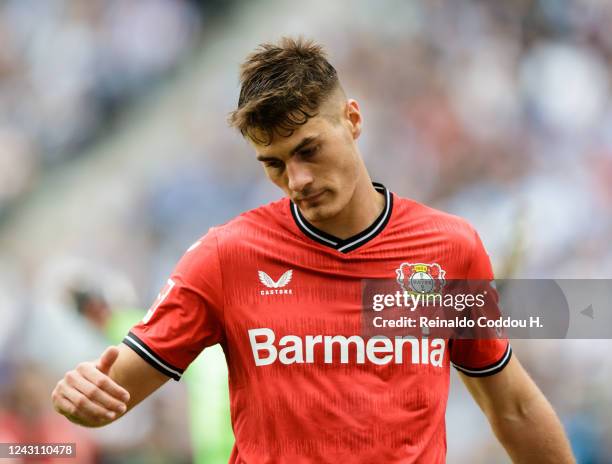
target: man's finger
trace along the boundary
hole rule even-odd
[[[96,365],[97,369],[101,371],[102,373],[107,374],[109,373],[110,369],[118,357],[119,353],[119,349],[115,346],[109,346],[100,357]]]
[[[78,366],[77,369],[78,373],[86,380],[94,386],[125,404],[129,401],[130,395],[128,391],[112,380],[109,376],[104,374],[98,369],[94,367],[92,363],[84,363]]]
[[[70,421],[74,423],[82,425],[86,422],[78,415],[78,411],[75,405],[67,399],[67,397],[62,394],[55,401],[55,407],[56,411],[66,417]]]
[[[80,383],[74,387],[82,393],[89,399],[101,405],[107,409],[114,411],[122,415],[127,409],[127,404],[124,402],[115,398],[97,386],[92,383],[84,377]]]
[[[70,415],[80,420],[84,420],[88,422],[94,421],[96,422],[114,420],[117,416],[117,414],[92,401],[75,388],[68,388],[63,391],[63,396],[75,406],[74,413]]]
[[[73,416],[76,412],[76,408],[62,393],[58,393],[54,400],[54,409],[59,413],[66,416],[70,415]]]

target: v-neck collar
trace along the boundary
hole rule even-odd
[[[393,197],[384,185],[379,183],[373,183],[374,188],[385,197],[385,205],[383,210],[373,223],[361,232],[346,239],[341,239],[325,232],[315,227],[306,220],[295,203],[290,202],[290,209],[295,222],[299,229],[308,237],[321,244],[335,249],[340,252],[345,253],[357,249],[378,235],[384,228],[388,222],[391,215],[393,204]]]

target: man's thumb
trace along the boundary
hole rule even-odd
[[[111,367],[114,363],[118,357],[119,353],[118,347],[114,346],[110,346],[102,354],[97,362],[96,366],[98,370],[105,374],[109,373]]]

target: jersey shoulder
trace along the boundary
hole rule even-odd
[[[207,235],[215,235],[220,250],[226,250],[239,249],[250,244],[257,243],[272,244],[282,239],[282,235],[286,235],[288,219],[290,220],[289,201],[286,197],[242,213],[226,223],[211,228]]]
[[[396,224],[401,228],[414,233],[417,229],[419,233],[441,235],[443,239],[467,246],[474,247],[477,234],[475,229],[466,219],[423,204],[414,200],[396,196],[395,201],[395,210],[397,217]]]
[[[408,243],[412,246],[412,253],[424,260],[435,259],[437,263],[445,266],[448,278],[489,278],[492,274],[489,258],[475,229],[468,221],[461,217],[445,212],[410,199],[397,198],[397,217],[393,222],[394,226],[393,243],[397,246],[403,246]]]
[[[176,268],[177,272],[188,277],[195,286],[201,287],[203,281],[207,280],[211,281],[217,279],[224,267],[237,272],[249,263],[261,261],[262,257],[266,258],[283,248],[288,236],[286,222],[289,214],[288,197],[242,213],[224,224],[211,227],[207,232],[188,248],[180,260]]]

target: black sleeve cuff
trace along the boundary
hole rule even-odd
[[[123,340],[123,343],[130,347],[133,350],[144,360],[153,367],[167,376],[177,381],[180,380],[184,370],[178,368],[165,361],[132,332],[129,332]]]
[[[472,377],[483,377],[493,375],[503,370],[508,363],[512,355],[512,349],[509,343],[504,353],[500,359],[494,363],[484,367],[478,368],[469,368],[461,366],[452,362],[451,363],[457,370],[466,375]]]

